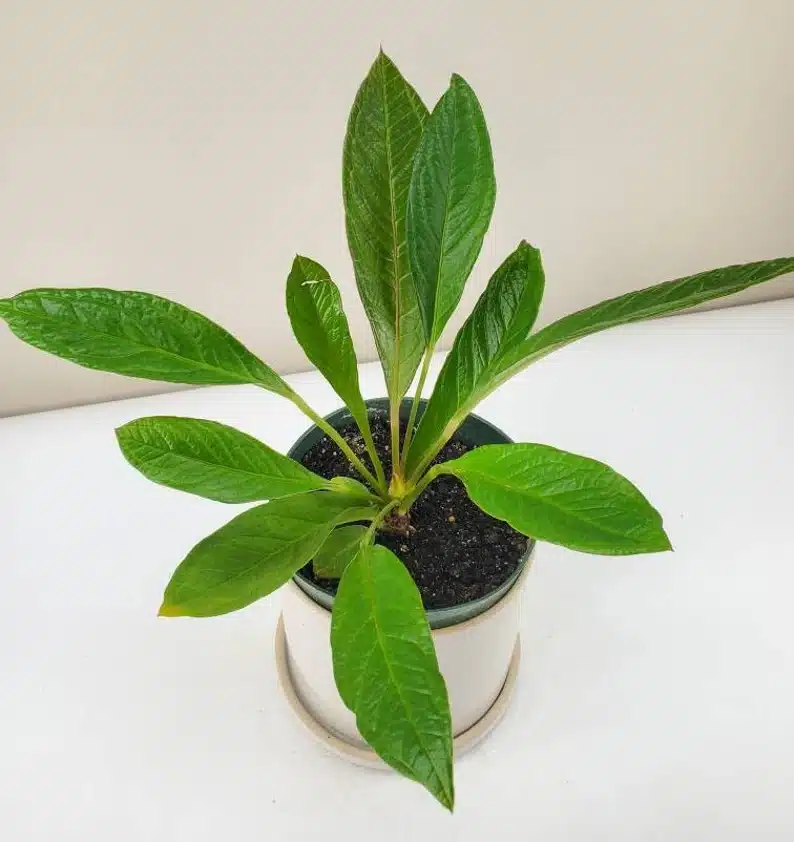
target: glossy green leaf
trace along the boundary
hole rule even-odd
[[[167,299],[145,293],[89,288],[85,289],[39,289],[23,292],[6,301],[0,313],[16,336],[37,348],[88,368],[151,380],[198,385],[254,384],[287,397],[294,393],[275,372],[256,357],[228,332],[205,317]]]
[[[331,533],[313,559],[313,568],[316,575],[325,578],[340,578],[348,565],[358,552],[363,538],[367,533],[367,528],[357,525],[349,525],[337,528]]]
[[[309,258],[296,255],[287,283],[287,307],[294,334],[309,359],[325,377],[348,408],[361,429],[369,424],[367,409],[360,391],[356,356],[339,290],[323,267]]]
[[[343,574],[333,606],[331,640],[335,680],[340,694],[347,707],[355,714],[359,732],[384,761],[407,777],[424,785],[443,805],[452,811],[454,798],[451,720],[446,687],[439,669],[430,630],[419,592],[405,566],[386,547],[366,545],[350,563]]]
[[[616,297],[572,314],[546,327],[520,344],[501,360],[494,388],[534,361],[578,339],[611,327],[669,314],[739,292],[750,287],[794,271],[794,256],[725,267],[696,274]]]
[[[275,451],[255,438],[235,429],[213,421],[178,417],[146,417],[131,422],[116,430],[118,443],[126,460],[152,482],[224,503],[243,503],[266,500],[329,487],[330,483],[294,460]]]
[[[336,476],[329,480],[331,488],[339,492],[345,493],[349,496],[364,500],[366,502],[372,501],[373,499],[380,500],[381,498],[374,496],[372,492],[364,485],[354,478],[343,476]]]
[[[471,499],[485,512],[508,523],[527,536],[581,551],[606,555],[621,555],[657,552],[671,549],[660,515],[635,486],[608,466],[595,460],[539,444],[484,445],[440,466],[437,473],[454,475],[462,480]]]
[[[394,401],[403,397],[411,384],[424,348],[424,337],[405,244],[405,216],[413,159],[420,140],[427,111],[420,98],[389,58],[380,52],[358,92],[350,114],[343,150],[343,189],[348,243],[353,261],[358,290],[371,325],[383,368],[389,397]]]
[[[460,76],[453,75],[449,88],[439,101],[426,123],[414,163],[410,186],[406,220],[408,252],[427,344],[435,345],[461,297],[465,283],[480,252],[494,209],[496,188],[491,147],[484,116],[474,92]]]
[[[528,336],[537,316],[544,290],[544,275],[539,251],[523,241],[514,252],[509,255],[493,275],[471,314],[459,332],[443,366],[410,448],[407,465],[409,474],[414,474],[432,459],[435,444],[446,432],[447,423],[456,423],[456,412],[463,407],[492,379],[494,370],[505,353],[521,342]]]
[[[284,584],[317,553],[335,526],[343,523],[372,519],[377,512],[377,507],[364,505],[362,501],[337,492],[318,491],[277,499],[246,511],[196,545],[175,571],[166,589],[160,612],[161,616],[214,616],[238,610],[271,593]]]
[[[517,343],[498,355],[479,379],[474,389],[464,388],[469,375],[463,373],[464,389],[454,383],[456,371],[448,359],[437,384],[438,398],[434,392],[422,421],[424,429],[415,437],[409,460],[409,467],[430,461],[476,405],[500,385],[535,361],[576,340],[615,326],[666,315],[726,296],[794,271],[794,256],[720,268],[660,284],[608,300],[565,317]]]

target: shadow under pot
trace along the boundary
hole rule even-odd
[[[441,671],[448,689],[456,757],[478,743],[497,725],[506,710],[512,694],[520,661],[519,612],[520,587],[530,568],[535,543],[479,510],[468,498],[459,480],[444,476],[433,482],[411,510],[413,531],[409,538],[379,533],[377,542],[385,544],[403,560],[422,594]],[[387,768],[363,740],[356,727],[355,718],[342,701],[335,686],[330,645],[331,614],[336,582],[315,578],[309,564],[283,590],[282,614],[276,632],[276,659],[280,684],[291,707],[308,730],[327,748],[360,765]],[[300,437],[288,454],[319,473],[353,475],[346,460],[318,427],[313,426]],[[511,439],[495,426],[474,414],[468,416],[437,460],[454,458],[480,445],[510,443]],[[377,448],[388,462],[388,400],[378,399],[366,401]],[[361,445],[353,419],[345,407],[325,417],[353,446]],[[401,422],[406,425],[411,402],[405,399],[400,407]]]

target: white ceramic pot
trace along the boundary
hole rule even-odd
[[[453,736],[458,737],[469,732],[491,712],[505,685],[511,665],[515,668],[519,643],[520,589],[532,561],[528,558],[521,574],[507,593],[495,604],[483,613],[462,622],[432,631],[440,668],[447,686],[451,706]],[[284,588],[282,613],[286,663],[293,689],[305,711],[320,726],[345,743],[358,747],[366,746],[356,727],[354,715],[346,708],[335,687],[330,644],[331,611],[312,600],[294,581]]]
[[[531,541],[518,569],[496,590],[479,599],[454,607],[427,611],[440,668],[449,693],[456,755],[473,746],[493,728],[505,711],[511,695],[520,659],[519,626],[519,600],[521,585],[529,569],[535,542]],[[300,573],[284,588],[283,610],[276,637],[276,660],[281,687],[296,714],[322,743],[352,760],[369,766],[381,763],[367,746],[356,728],[354,716],[344,705],[335,686],[330,645],[332,596]],[[469,415],[456,435],[473,446],[511,441],[502,431],[477,416]],[[288,454],[299,461],[325,434],[314,426],[297,441]],[[340,428],[353,420],[344,408],[325,418],[333,427]],[[367,401],[370,412],[388,412],[388,402],[380,400]],[[405,401],[400,412],[407,419],[411,404]]]

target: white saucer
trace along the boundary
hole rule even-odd
[[[275,653],[278,678],[284,695],[293,711],[317,742],[331,752],[357,765],[384,770],[390,769],[371,749],[348,742],[326,728],[309,712],[295,689],[290,672],[288,650],[283,618],[279,617],[275,636]],[[459,757],[479,744],[503,718],[513,694],[521,658],[520,635],[516,641],[505,682],[498,696],[486,714],[471,727],[453,739],[455,758]]]

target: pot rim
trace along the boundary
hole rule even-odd
[[[473,628],[506,608],[508,603],[519,595],[521,586],[528,575],[533,562],[536,543],[533,543],[523,558],[522,564],[518,574],[510,587],[498,600],[483,611],[458,622],[431,629],[432,637],[443,636],[456,632]],[[298,599],[309,607],[331,615],[331,610],[316,601],[292,578],[286,585]],[[431,611],[425,611],[429,618]]]
[[[517,584],[535,547],[535,540],[527,537],[527,546],[516,568],[501,584],[482,596],[452,606],[425,609],[432,630],[448,627],[458,627],[473,618],[487,613],[494,606],[500,603]],[[492,423],[474,413],[469,413],[458,428],[464,439],[476,444],[495,443],[509,443],[513,440]],[[303,575],[299,571],[291,579],[308,599],[327,611],[332,611],[334,596]],[[312,424],[298,438],[288,451],[289,456],[297,460],[317,441],[321,440],[324,434],[316,424]],[[325,420],[335,427],[354,421],[347,407],[343,406],[325,416]],[[388,398],[368,398],[365,403],[369,412],[388,412]],[[407,419],[412,403],[411,398],[404,398],[400,406],[400,415]],[[421,399],[417,418],[421,418],[427,403],[427,399]]]

